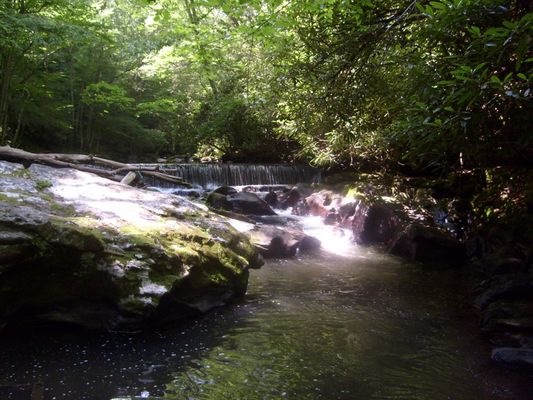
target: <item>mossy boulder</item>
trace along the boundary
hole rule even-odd
[[[0,162],[0,309],[0,327],[57,323],[68,323],[88,328],[131,331],[208,310],[246,292],[249,268],[258,265],[260,258],[248,239],[233,229],[225,219],[181,197],[136,189],[89,174],[69,169],[57,169],[36,165],[26,169],[17,164]]]

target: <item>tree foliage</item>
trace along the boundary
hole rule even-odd
[[[0,141],[28,147],[79,150],[123,158],[152,158],[158,155],[184,154],[240,161],[300,160],[323,165],[368,165],[441,172],[457,168],[484,167],[506,164],[527,164],[532,158],[531,99],[532,61],[531,48],[532,18],[529,2],[494,0],[393,1],[389,0],[301,0],[297,1],[227,0],[12,0],[0,2]]]

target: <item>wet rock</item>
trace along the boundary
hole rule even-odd
[[[272,239],[267,248],[267,252],[265,254],[266,257],[273,258],[282,258],[291,257],[296,255],[298,247],[297,246],[297,241],[292,240],[288,240],[286,236],[276,236],[272,238]]]
[[[529,274],[514,274],[512,275],[498,275],[482,283],[480,290],[480,294],[475,301],[476,305],[482,310],[491,303],[497,300],[507,300],[526,299],[533,300],[533,275]]]
[[[375,203],[369,205],[362,201],[360,201],[355,208],[352,224],[352,229],[355,241],[361,244],[388,244],[392,242],[401,227],[399,212],[395,206],[384,203]]]
[[[342,220],[344,220],[347,218],[351,217],[355,214],[356,208],[356,203],[354,202],[349,202],[344,204],[343,204],[339,207],[338,212],[339,215]]]
[[[306,208],[306,212],[310,215],[315,216],[320,216],[325,217],[328,212],[327,208],[323,205],[324,200],[316,194],[312,194],[305,199]]]
[[[514,348],[506,347],[492,349],[491,357],[494,361],[506,363],[510,364],[525,365],[533,366],[533,349]]]
[[[264,199],[266,203],[272,207],[276,207],[278,203],[278,199],[276,193],[272,191],[270,191],[264,196],[266,197]]]
[[[457,267],[463,265],[466,260],[466,253],[464,247],[460,242],[443,232],[431,227],[428,227],[415,223],[408,226],[395,240],[390,250],[391,253],[416,261],[436,265]]]
[[[212,192],[206,197],[206,202],[207,206],[214,210],[220,210],[233,211],[233,207],[230,201],[228,200],[226,195],[214,192]]]
[[[306,234],[302,231],[295,228],[285,228],[281,229],[273,226],[257,226],[250,234],[252,243],[256,246],[265,258],[285,258],[294,256],[299,251],[307,251],[316,249],[320,247],[320,241],[317,239]]]
[[[299,250],[302,251],[316,250],[320,248],[321,244],[320,240],[312,236],[305,236],[300,240],[299,245]]]
[[[335,209],[331,209],[325,217],[323,221],[324,224],[327,225],[334,225],[340,222],[340,218]]]
[[[33,165],[27,170],[10,163],[0,162],[0,200],[0,326],[34,325],[56,323],[69,323],[92,329],[135,330],[166,320],[179,318],[209,309],[245,292],[248,278],[248,269],[261,263],[261,258],[248,240],[229,226],[226,220],[183,198],[149,191],[140,190],[79,171]],[[46,187],[36,184],[40,181],[47,181]]]
[[[238,192],[235,188],[228,186],[221,186],[213,191],[213,193],[216,193],[224,195],[228,195],[238,193]]]
[[[185,196],[191,198],[199,198],[202,196],[202,192],[200,190],[182,189],[177,189],[173,191],[172,190],[172,194],[180,196]]]
[[[301,199],[302,197],[299,191],[295,188],[281,194],[280,197],[279,202],[280,208],[284,209],[297,207],[296,206]]]
[[[277,215],[267,203],[254,193],[244,192],[237,192],[226,195],[215,192],[211,192],[206,199],[206,203],[212,210],[223,210],[238,214],[249,215]]]
[[[227,201],[230,203],[234,212],[247,215],[277,215],[268,204],[263,200],[259,198],[256,194],[252,193],[239,192],[226,196]]]
[[[481,333],[494,344],[500,346],[529,347],[533,347],[533,300],[530,301],[520,300],[498,300],[491,303],[482,311],[481,317]]]
[[[249,218],[254,221],[257,222],[264,224],[283,226],[287,225],[291,218],[287,216],[279,215],[249,215]]]
[[[494,256],[485,258],[482,262],[486,264],[485,267],[487,271],[490,275],[523,273],[527,271],[527,266],[524,261],[514,257],[503,257],[496,255]]]
[[[258,192],[285,191],[290,189],[287,186],[283,185],[262,185],[257,187],[257,190]]]

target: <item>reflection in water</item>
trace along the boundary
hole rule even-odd
[[[132,337],[70,335],[3,341],[0,345],[0,399],[30,399],[31,384],[41,376],[45,384],[45,399],[74,399],[107,400],[115,398],[188,399],[381,399],[413,400],[528,399],[533,387],[526,372],[507,372],[487,362],[487,350],[477,336],[477,329],[468,308],[458,273],[451,271],[431,272],[370,251],[353,249],[351,255],[340,257],[324,252],[313,257],[268,263],[261,270],[252,272],[248,295],[241,302],[219,309],[197,320],[161,332]]]

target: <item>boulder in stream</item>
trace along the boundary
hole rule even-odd
[[[226,195],[218,191],[218,189],[209,194],[206,200],[208,206],[215,211],[219,210],[231,212],[244,215],[277,215],[267,203],[254,193],[246,192],[238,192],[230,193]]]
[[[361,244],[390,244],[394,239],[401,228],[401,213],[395,205],[380,202],[372,203],[368,203],[363,200],[357,200],[354,209],[352,224],[352,229],[355,241]]]
[[[445,233],[435,228],[421,225],[417,223],[412,223],[396,238],[391,248],[391,253],[413,260],[433,265],[458,267],[463,265],[466,260],[466,252],[463,244]]]
[[[308,251],[320,248],[321,244],[320,240],[306,234],[302,231],[295,228],[283,227],[282,229],[275,226],[261,225],[248,232],[250,234],[252,243],[256,246],[265,258],[283,258],[295,256],[299,251]]]
[[[285,209],[289,208],[290,207],[295,208],[298,203],[301,199],[302,197],[300,193],[297,188],[293,188],[283,193],[280,195],[279,202],[280,208]]]
[[[211,309],[245,293],[248,279],[248,269],[260,263],[260,257],[248,239],[233,229],[226,220],[187,200],[176,196],[137,189],[87,173],[69,169],[55,169],[35,164],[27,169],[18,164],[0,161],[0,327],[47,325],[55,323],[67,323],[87,328],[117,331],[132,331]]]

